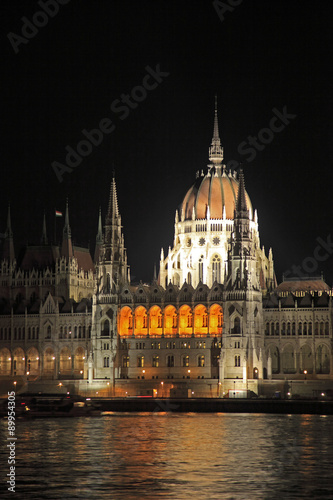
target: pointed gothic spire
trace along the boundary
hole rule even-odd
[[[66,204],[65,221],[63,231],[62,252],[62,256],[69,258],[73,257],[73,251],[71,237],[71,230],[69,222],[69,214],[68,199],[67,197]]]
[[[239,183],[237,196],[236,207],[236,212],[248,212],[246,200],[245,189],[245,184],[243,170],[240,170],[239,177]]]
[[[11,217],[10,208],[10,204],[8,205],[7,220],[7,225],[5,235],[5,237],[9,237],[12,238],[13,236],[13,234],[11,224]]]
[[[11,224],[11,222],[10,205],[8,205],[7,220],[7,226],[6,228],[4,241],[2,254],[2,258],[8,260],[12,262],[15,260],[15,256],[13,238],[13,234]]]
[[[113,175],[113,178],[111,182],[110,191],[108,210],[106,218],[106,224],[111,224],[113,220],[119,217],[119,213],[117,196],[116,185],[115,177]]]
[[[223,158],[223,149],[221,145],[221,141],[220,141],[218,125],[217,106],[217,96],[215,96],[215,110],[214,123],[213,136],[211,146],[209,149],[209,160],[216,166],[220,166],[222,162]]]
[[[96,237],[96,242],[95,249],[94,260],[97,264],[99,262],[99,258],[101,253],[101,250],[103,242],[102,223],[101,210],[101,206],[99,209],[98,228],[97,234]]]
[[[42,233],[41,240],[41,244],[43,245],[47,245],[48,243],[46,228],[46,219],[45,212],[44,210],[43,220]]]
[[[102,226],[101,208],[100,206],[99,211],[98,227],[98,231],[96,237],[96,243],[100,243],[100,245],[103,241]]]

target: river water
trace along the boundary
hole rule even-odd
[[[333,499],[333,416],[311,415],[219,414],[180,414],[157,412],[154,413],[115,414],[97,418],[76,418],[39,419],[28,421],[17,421],[16,438],[16,494],[7,491],[6,476],[8,472],[7,421],[0,421],[0,442],[1,446],[0,465],[0,498],[45,500],[43,499],[127,499],[173,499],[177,500],[188,499],[242,499],[246,500],[259,499]]]

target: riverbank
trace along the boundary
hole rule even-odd
[[[182,412],[186,413],[190,412],[199,413],[259,413],[282,414],[310,414],[333,415],[333,401],[313,400],[295,400],[261,399],[232,399],[210,398],[190,398],[186,399],[138,397],[134,398],[92,398],[93,401],[98,404],[103,412]]]

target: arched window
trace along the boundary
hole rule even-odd
[[[202,281],[203,283],[203,262],[204,256],[202,255],[199,260],[199,282]]]
[[[51,339],[51,326],[49,325],[48,324],[46,336],[47,339]]]
[[[144,367],[144,356],[138,356],[137,361],[137,367],[142,368]]]
[[[303,325],[303,335],[307,335],[308,331],[307,333],[307,322],[304,322]]]
[[[216,280],[219,284],[221,281],[221,258],[217,254],[213,256],[212,263],[212,282],[213,284]]]
[[[183,362],[183,367],[188,367],[189,365],[189,356],[183,356],[182,360]]]
[[[198,359],[198,367],[204,367],[205,365],[205,356],[203,355],[201,356],[199,356]]]
[[[236,334],[240,334],[241,332],[241,324],[240,319],[239,317],[235,317],[234,322],[234,326],[233,333]]]
[[[325,322],[325,336],[328,336],[329,334],[329,322]]]
[[[173,355],[169,355],[168,357],[167,355],[167,367],[174,367],[174,357]]]
[[[159,367],[159,356],[155,356],[157,355],[153,356],[153,360],[152,365],[154,367]]]
[[[110,293],[111,289],[111,283],[110,274],[107,274],[106,279],[106,293]]]
[[[104,367],[107,368],[109,367],[109,357],[104,357]]]
[[[105,320],[103,324],[103,326],[101,334],[104,337],[109,337],[110,335],[110,324],[109,320]]]

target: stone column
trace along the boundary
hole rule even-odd
[[[273,379],[272,378],[272,359],[270,353],[269,354],[267,366],[267,375],[269,380]]]

